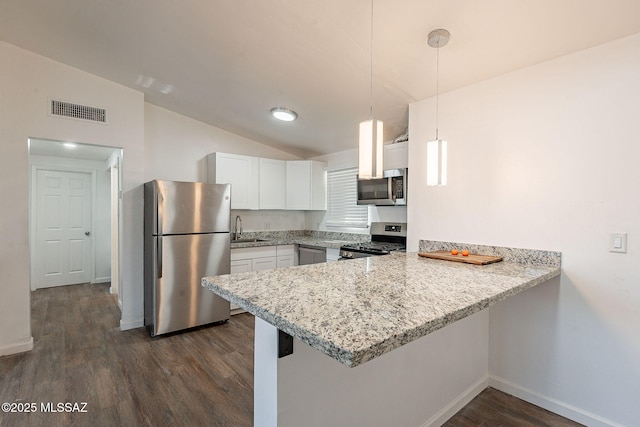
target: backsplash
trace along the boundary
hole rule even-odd
[[[242,239],[285,240],[295,237],[306,237],[321,240],[334,240],[355,241],[359,242],[370,241],[370,236],[361,234],[324,231],[304,230],[268,230],[264,231],[247,231],[242,233]]]
[[[292,230],[305,230],[305,211],[271,210],[231,210],[231,231],[234,230],[235,219],[237,215],[240,215],[242,222],[243,230],[248,231]]]
[[[509,261],[524,264],[536,264],[557,267],[561,266],[561,252],[505,247],[471,244],[455,242],[432,241],[428,240],[419,240],[419,252],[429,252],[441,250],[448,251],[452,249],[467,249],[473,254],[478,254],[502,257],[505,261]]]

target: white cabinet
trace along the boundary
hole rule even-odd
[[[275,268],[292,266],[297,265],[297,259],[295,245],[282,245],[280,246],[268,246],[231,249],[231,274],[252,271],[256,271]]]
[[[302,160],[298,161],[286,161],[286,209],[293,210],[326,210],[326,164],[321,162],[308,160]]]
[[[230,258],[230,274],[240,273],[263,270],[271,268],[276,268],[276,246],[267,246],[263,247],[237,248],[231,249]],[[232,303],[230,307],[232,315],[246,312]]]
[[[340,257],[340,249],[338,248],[327,248],[326,251],[326,259],[328,262],[337,261]]]
[[[224,153],[213,153],[207,156],[207,167],[208,183],[227,183],[231,184],[231,209],[259,209],[259,190],[260,186],[259,163],[259,159],[255,157]]]
[[[207,182],[212,183],[231,183],[231,209],[296,210],[326,210],[326,163],[308,160],[288,161],[217,152],[207,156]]]
[[[403,142],[392,144],[385,144],[384,146],[383,169],[386,170],[391,169],[408,168],[408,140]]]
[[[238,269],[243,268],[247,268],[247,271],[256,271],[265,269],[265,266],[272,265],[274,269],[276,265],[276,258],[277,254],[276,250],[276,246],[262,246],[260,247],[237,248],[231,249],[231,266],[235,264]],[[241,267],[241,264],[248,262],[247,267]]]
[[[237,260],[232,260],[230,264],[230,274],[234,274],[239,273],[248,272],[252,271],[252,260],[250,259],[241,259]]]
[[[284,245],[280,246],[277,246],[276,250],[277,256],[277,268],[283,268],[298,265],[297,258],[297,252],[294,245]]]
[[[266,257],[262,258],[252,259],[252,271],[258,271],[271,269],[275,269],[277,266],[277,257]]]
[[[286,175],[286,162],[282,160],[259,158],[259,209],[286,209],[285,187]]]

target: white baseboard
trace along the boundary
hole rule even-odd
[[[615,422],[558,400],[547,396],[542,395],[536,392],[518,385],[502,378],[494,376],[490,376],[489,381],[489,386],[519,398],[535,405],[574,421],[592,427],[625,427]]]
[[[13,343],[8,345],[0,346],[0,356],[2,356],[21,353],[33,350],[34,344],[33,337],[29,337],[27,340],[19,343]]]
[[[458,396],[446,406],[439,411],[423,424],[422,427],[439,427],[447,421],[485,389],[489,386],[489,377],[485,376],[471,386]]]
[[[120,330],[124,331],[125,330],[133,329],[137,328],[145,326],[144,325],[144,319],[137,319],[125,321],[121,318],[120,325]]]
[[[94,284],[105,283],[111,282],[111,278],[109,277],[98,277],[94,279],[92,283]]]

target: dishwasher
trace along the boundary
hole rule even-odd
[[[322,263],[326,262],[326,249],[317,247],[309,246],[299,245],[298,250],[299,254],[298,261],[298,265],[305,265],[318,263]]]

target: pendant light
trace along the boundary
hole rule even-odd
[[[383,122],[379,120],[374,120],[373,111],[373,27],[374,9],[372,0],[371,3],[371,23],[370,46],[370,119],[366,121],[361,122],[359,126],[359,142],[358,149],[359,169],[358,178],[365,179],[382,178],[383,174],[382,170],[383,166]]]
[[[447,173],[447,141],[439,138],[438,129],[439,99],[439,48],[446,46],[450,38],[450,33],[444,29],[437,29],[430,32],[428,36],[428,45],[436,49],[436,127],[435,140],[427,142],[427,186],[435,186],[446,185]]]

